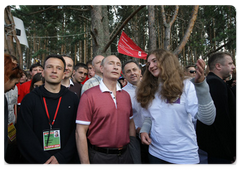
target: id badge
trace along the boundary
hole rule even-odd
[[[8,126],[8,138],[9,138],[11,142],[16,139],[16,129],[13,123],[10,123]]]
[[[49,130],[44,131],[43,134],[43,145],[44,151],[55,150],[55,149],[59,149],[61,148],[60,135],[60,130],[58,129],[54,129],[50,130],[50,136],[49,134]]]

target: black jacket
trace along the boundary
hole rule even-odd
[[[71,160],[73,156],[76,151],[75,134],[75,126],[76,114],[78,106],[79,101],[77,95],[76,95],[63,86],[62,85],[59,93],[55,94],[48,91],[42,86],[35,89],[30,93],[24,97],[21,104],[20,113],[18,114],[17,127],[17,140],[19,149],[21,153],[24,157],[29,163],[45,163],[50,157],[54,155],[57,159],[59,163],[67,163]],[[43,97],[45,97],[51,121],[52,121],[57,107],[58,102],[60,95],[62,98],[59,109],[53,129],[56,128],[60,129],[61,149],[59,149],[48,151],[43,151],[43,131],[49,130],[49,122],[46,113],[43,101]]]
[[[209,126],[204,124],[197,120],[197,139],[199,148],[207,152],[209,156],[221,158],[231,160],[236,156],[236,98],[234,94],[233,94],[231,90],[223,80],[214,74],[215,73],[210,72],[207,77],[207,83],[209,84],[211,96],[214,102],[216,109],[216,115],[215,122]]]
[[[5,94],[4,97],[4,156],[5,158],[8,144],[8,104]]]

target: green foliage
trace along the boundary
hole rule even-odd
[[[79,51],[79,41],[87,40],[88,53],[88,58],[90,58],[91,44],[91,11],[80,11],[78,10],[90,8],[89,6],[32,6],[20,5],[19,8],[12,6],[12,14],[17,17],[23,20],[28,38],[28,42],[30,47],[30,51],[29,55],[34,58],[41,58],[41,56],[53,53],[60,53],[63,45],[67,51],[65,52],[75,56],[74,47],[76,45]],[[185,53],[182,52],[180,60],[192,61],[194,62],[199,56],[203,56],[207,53],[227,43],[228,43],[224,48],[229,51],[232,52],[236,51],[236,10],[234,6],[199,6],[198,15],[191,35],[188,42],[185,47]],[[130,38],[132,38],[137,45],[147,52],[149,40],[148,31],[148,9],[144,8],[139,12],[125,25],[124,30]],[[188,26],[192,11],[193,6],[180,6],[177,18],[172,27],[171,32],[171,50],[173,51],[179,44]],[[139,6],[114,5],[116,6],[108,6],[109,30],[111,34],[114,29],[122,24],[122,22]],[[161,10],[161,6],[155,6],[155,25],[157,40],[157,44],[161,44],[164,38],[164,34]],[[123,62],[129,58],[117,52],[117,45],[121,32],[113,42],[110,47],[113,54],[119,56]],[[172,17],[176,6],[165,6],[165,12],[168,19]],[[196,56],[192,60],[191,56]],[[43,48],[44,44],[46,45],[45,49]],[[27,54],[25,50],[23,54]],[[84,25],[86,28],[84,31]]]
[[[45,53],[46,55],[47,51],[42,49],[41,49],[40,48],[37,52],[32,55],[32,58],[36,58],[36,57]]]

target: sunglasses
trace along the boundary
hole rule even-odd
[[[196,73],[196,70],[191,70],[189,71],[191,74]]]

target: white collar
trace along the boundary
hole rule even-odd
[[[101,91],[104,92],[111,92],[106,86],[103,81],[104,80],[101,80],[99,86]],[[122,90],[119,86],[117,82],[116,87],[116,91],[121,91]]]
[[[70,79],[70,83],[69,88],[71,85],[74,86],[74,84],[72,80],[73,79]]]

